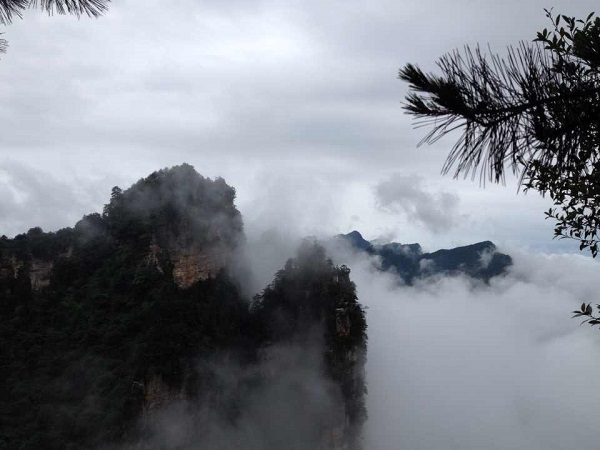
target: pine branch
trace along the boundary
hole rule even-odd
[[[97,17],[105,13],[111,0],[31,0],[29,7],[38,7],[38,5],[50,14],[58,13],[59,14],[71,14],[79,17],[82,15],[86,15],[90,17]]]
[[[0,0],[0,23],[7,25],[11,23],[15,17],[21,18],[24,10],[28,8],[36,8],[40,7],[51,15],[56,14],[71,14],[77,16],[86,15],[92,17],[97,17],[105,13],[111,0]]]
[[[0,0],[0,23],[5,25],[11,23],[14,16],[21,18],[22,16],[22,11],[29,6],[30,0]]]
[[[8,42],[6,39],[0,38],[0,53],[6,53],[8,46]],[[0,34],[2,34],[1,32]]]
[[[401,79],[411,84],[404,108],[410,114],[414,115],[416,127],[431,126],[431,130],[420,143],[432,143],[456,129],[462,129],[462,134],[453,147],[443,168],[445,174],[456,165],[455,177],[462,173],[475,175],[480,168],[482,179],[488,177],[496,181],[503,179],[506,163],[517,173],[534,157],[541,157],[546,162],[577,147],[573,137],[578,136],[586,121],[593,120],[598,111],[589,109],[589,99],[599,97],[600,85],[592,79],[582,83],[580,78],[569,77],[556,70],[556,61],[547,54],[541,45],[527,45],[523,43],[517,49],[509,48],[507,57],[503,59],[494,54],[484,55],[479,47],[473,50],[466,46],[463,53],[457,52],[444,56],[438,63],[444,77],[426,74],[414,65],[408,64],[398,73]],[[572,112],[579,101],[588,108],[580,108],[582,117],[572,117]],[[555,152],[540,153],[540,149],[554,148]]]

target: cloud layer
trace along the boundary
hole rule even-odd
[[[412,222],[419,226],[423,226],[435,233],[446,231],[458,225],[460,219],[459,210],[459,198],[456,194],[442,191],[431,192],[425,184],[423,178],[415,175],[404,175],[398,173],[381,182],[375,188],[376,205],[382,210],[391,213],[402,213]]]
[[[408,86],[397,80],[397,68],[410,61],[432,70],[437,57],[466,43],[489,42],[496,49],[533,36],[546,25],[541,3],[508,1],[496,3],[461,0],[451,4],[437,0],[415,3],[384,0],[343,4],[336,0],[293,2],[271,0],[210,2],[185,1],[166,7],[162,1],[113,1],[106,15],[97,20],[51,17],[33,9],[5,30],[11,46],[2,60],[0,163],[12,160],[35,171],[44,170],[79,193],[97,189],[107,194],[113,185],[128,185],[156,169],[188,162],[206,177],[223,176],[249,199],[262,197],[265,187],[278,194],[297,188],[301,179],[312,185],[311,189],[298,188],[296,218],[307,208],[304,198],[321,199],[335,189],[335,208],[318,222],[323,230],[347,232],[357,224],[372,237],[401,229],[407,236],[400,239],[440,245],[434,230],[441,231],[444,223],[434,211],[413,212],[413,222],[399,223],[399,216],[384,213],[374,207],[371,186],[387,182],[397,171],[422,175],[424,185],[436,185],[436,191],[457,193],[462,213],[471,216],[474,226],[459,225],[443,234],[454,243],[477,233],[479,240],[513,239],[526,246],[539,235],[551,235],[552,225],[542,219],[549,201],[513,200],[515,189],[487,189],[484,196],[471,195],[477,186],[459,184],[438,174],[453,139],[441,140],[434,148],[416,149],[424,130],[413,130],[410,118],[404,115],[400,104]],[[592,0],[574,2],[555,1],[556,10],[581,17],[596,6]],[[5,206],[7,224],[20,222],[21,209]],[[66,215],[78,215],[86,194],[78,193]],[[396,208],[413,208],[415,198],[397,203]],[[252,200],[243,206],[245,215],[259,208]],[[54,228],[57,220],[42,221],[42,228]],[[316,228],[312,220],[299,224],[306,230]],[[57,198],[45,203],[63,209]],[[262,204],[263,217],[274,217]],[[515,203],[526,205],[515,214]],[[263,183],[255,178],[264,172]]]
[[[369,356],[367,367],[369,392],[368,401],[369,416],[366,439],[368,448],[439,449],[562,449],[566,448],[595,449],[598,445],[595,431],[597,396],[593,383],[600,366],[597,350],[600,336],[597,329],[579,327],[569,314],[584,298],[593,302],[600,286],[597,276],[598,262],[578,255],[550,256],[528,254],[512,250],[515,265],[507,277],[493,280],[490,286],[479,285],[462,278],[445,278],[427,281],[414,287],[400,287],[389,275],[373,272],[365,261],[354,261],[352,275],[357,285],[360,300],[368,306]]]

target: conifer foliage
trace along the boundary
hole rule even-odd
[[[507,166],[519,174],[525,189],[533,189],[550,196],[555,205],[545,215],[555,221],[555,237],[579,239],[581,250],[588,248],[594,258],[598,252],[600,204],[600,19],[591,13],[584,20],[546,11],[552,26],[538,33],[534,43],[522,43],[516,48],[509,48],[505,57],[466,47],[463,53],[456,51],[439,59],[438,64],[441,74],[427,74],[415,65],[408,64],[400,70],[400,78],[410,84],[410,91],[406,98],[405,110],[415,117],[417,126],[431,127],[422,142],[431,143],[456,130],[462,131],[446,161],[443,171],[448,172],[455,166],[455,175],[475,175],[478,170],[484,180],[503,181]]]

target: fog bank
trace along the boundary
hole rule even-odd
[[[366,448],[375,449],[535,449],[598,449],[596,432],[598,395],[592,383],[600,369],[600,331],[582,326],[568,314],[583,300],[594,301],[600,286],[597,261],[578,255],[533,255],[510,249],[500,249],[512,255],[515,263],[507,277],[494,279],[488,287],[464,278],[443,278],[426,280],[417,286],[400,286],[393,275],[374,272],[368,260],[355,259],[350,264],[360,301],[369,308],[367,312],[369,343],[367,368],[369,417],[365,438]]]

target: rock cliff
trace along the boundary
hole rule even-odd
[[[244,239],[241,216],[233,203],[236,192],[221,179],[212,180],[201,177],[191,166],[185,165],[171,169],[159,171],[139,181],[126,191],[114,187],[110,203],[105,206],[103,215],[95,214],[87,216],[72,229],[61,230],[57,233],[45,233],[39,228],[31,229],[28,233],[11,240],[4,238],[0,243],[0,281],[15,280],[21,270],[29,277],[32,289],[39,290],[49,286],[55,262],[60,259],[68,259],[98,239],[114,244],[116,248],[130,248],[148,242],[143,260],[145,264],[163,274],[168,270],[177,286],[183,289],[189,288],[199,281],[214,277],[230,264],[233,252]]]
[[[95,449],[118,448],[235,448],[241,441],[248,450],[284,449],[292,438],[297,449],[346,450],[360,448],[360,428],[365,418],[364,364],[366,355],[366,321],[347,268],[334,266],[317,244],[301,248],[297,257],[289,260],[273,283],[252,301],[242,296],[228,269],[244,240],[241,215],[234,205],[235,191],[221,179],[203,179],[189,164],[155,172],[125,190],[115,187],[103,212],[87,215],[73,227],[47,233],[36,227],[11,239],[0,237],[0,399],[0,448]]]

